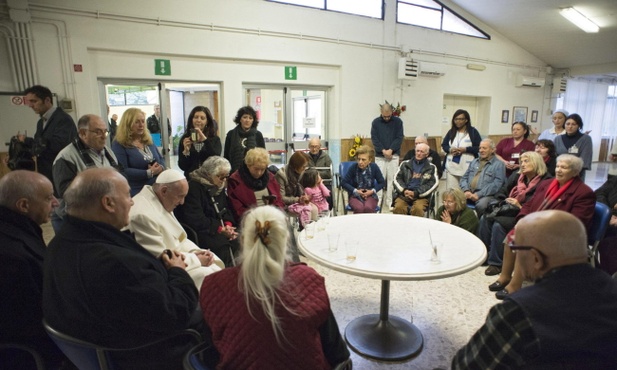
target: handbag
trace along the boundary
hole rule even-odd
[[[493,220],[497,217],[516,217],[520,211],[518,207],[512,204],[508,203],[503,199],[501,202],[495,203],[489,205],[484,215],[488,220]]]

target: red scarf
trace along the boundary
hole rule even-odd
[[[520,174],[517,185],[510,191],[509,197],[514,198],[521,204],[525,202],[526,193],[533,189],[542,179],[542,176],[537,175],[530,180],[528,184],[525,183],[526,177],[524,174]]]
[[[564,185],[560,186],[558,180],[554,179],[549,186],[545,195],[545,199],[542,203],[540,207],[537,211],[549,209],[552,204],[556,200],[566,191],[574,180],[574,178],[568,180]]]

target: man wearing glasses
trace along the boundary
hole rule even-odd
[[[588,262],[587,238],[584,225],[574,216],[563,211],[548,210],[533,213],[520,220],[515,229],[515,244],[510,246],[525,279],[535,283],[505,297],[504,302],[491,308],[485,323],[473,336],[467,345],[459,350],[452,361],[452,369],[462,369],[534,368],[613,369],[617,361],[617,282],[601,270],[592,268]]]
[[[60,151],[53,164],[53,178],[57,197],[60,201],[60,205],[52,216],[52,226],[57,234],[63,222],[63,219],[66,214],[66,206],[62,198],[64,193],[75,177],[81,172],[88,168],[95,167],[112,167],[117,169],[122,172],[113,151],[106,147],[106,141],[108,133],[107,125],[101,117],[92,114],[88,114],[81,117],[78,121],[78,138],[76,139]]]

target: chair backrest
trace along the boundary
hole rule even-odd
[[[611,211],[609,207],[604,203],[596,202],[595,206],[594,215],[592,221],[592,226],[588,237],[590,246],[595,242],[599,242],[604,236],[608,227],[610,221],[611,215]]]
[[[27,353],[31,356],[37,370],[45,370],[45,365],[43,360],[40,354],[34,349],[28,346],[16,343],[0,343],[0,351],[8,351],[7,356],[12,356],[11,361],[18,361],[22,362],[18,365],[22,366],[26,365],[21,361],[25,361],[19,356],[14,353],[24,352]],[[15,359],[19,357],[19,360]]]
[[[219,357],[217,352],[213,345],[207,342],[203,342],[192,348],[185,354],[183,361],[183,366],[184,370],[209,370],[215,367]]]
[[[184,223],[180,223],[182,227],[185,231],[188,239],[197,245],[199,245],[198,236],[196,231],[188,225]]]
[[[50,337],[67,357],[81,370],[111,370],[114,368],[109,366],[109,359],[108,359],[104,349],[88,342],[83,341],[60,332],[52,328],[44,321],[43,323],[46,331]]]
[[[346,162],[341,162],[339,165],[339,172],[341,183],[344,178],[351,167],[352,165],[353,164],[357,162],[353,161],[344,161]]]
[[[590,252],[590,259],[592,266],[596,266],[597,255],[599,242],[603,239],[609,224],[611,217],[611,210],[605,203],[596,202],[594,213],[592,220],[592,226],[588,238],[588,243],[591,247]]]

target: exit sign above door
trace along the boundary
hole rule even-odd
[[[285,69],[285,80],[297,80],[297,67],[295,66],[286,66]]]
[[[171,71],[170,60],[160,59],[155,59],[155,75],[167,75],[167,76],[171,75]]]

